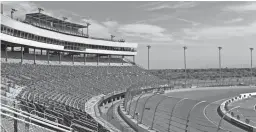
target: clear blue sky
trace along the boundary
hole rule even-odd
[[[15,13],[15,17],[24,17],[25,13],[37,12],[38,7],[43,8],[47,14],[57,17],[68,17],[69,21],[80,23],[88,21],[92,24],[90,28],[90,34],[99,37],[108,37],[113,34],[118,38],[124,38],[126,41],[139,43],[138,54],[136,57],[136,62],[145,67],[147,66],[147,50],[146,45],[151,45],[151,68],[155,69],[170,68],[183,68],[183,46],[187,46],[187,68],[205,68],[218,67],[218,46],[223,46],[222,59],[223,67],[248,67],[250,64],[250,56],[249,47],[255,48],[254,59],[254,64],[256,64],[256,2],[160,2],[81,2],[66,2],[60,1],[58,2],[3,2],[5,14],[10,14],[10,9],[15,8],[19,11]]]

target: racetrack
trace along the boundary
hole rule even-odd
[[[234,112],[234,116],[240,115],[238,116],[240,116],[240,120],[244,122],[245,122],[245,119],[249,119],[250,120],[249,124],[253,126],[256,126],[256,110],[254,108],[256,104],[256,98],[252,97],[252,98],[243,99],[243,100],[236,101],[228,105],[228,107],[231,107],[240,106],[239,108],[233,111]]]
[[[131,109],[130,114],[139,113],[138,120],[142,119],[142,123],[150,127],[151,125],[156,130],[162,132],[172,131],[175,132],[185,131],[186,129],[192,132],[217,132],[217,126],[221,118],[217,112],[218,105],[224,101],[224,100],[242,93],[255,92],[256,88],[245,87],[241,88],[237,87],[227,87],[225,88],[204,88],[190,89],[171,92],[164,95],[148,95],[144,97],[141,97],[139,101],[133,101],[131,105]],[[224,129],[219,132],[227,130],[234,132],[243,132],[243,130],[223,120],[220,127]],[[195,106],[191,113],[189,117],[188,116],[189,111],[194,107]],[[143,113],[142,111],[144,107],[145,103],[145,110]],[[137,104],[136,112],[135,110],[136,102]],[[187,125],[187,117],[189,120]],[[154,111],[157,113],[154,116]],[[172,111],[172,108],[176,108]],[[175,106],[176,102],[178,104]],[[157,108],[157,103],[159,105]]]

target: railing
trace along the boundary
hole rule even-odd
[[[1,99],[1,113],[2,121],[4,121],[3,128],[7,129],[9,131],[13,129],[17,129],[17,131],[30,131],[31,128],[33,128],[33,130],[50,131],[56,131],[66,132],[73,131],[73,129],[69,127],[59,124],[59,123],[48,120],[45,118],[40,117],[35,114],[31,114],[33,110],[30,107],[21,105],[22,104],[18,104],[16,100],[2,96]],[[21,107],[32,110],[31,113],[26,112],[21,110]],[[46,115],[45,113],[41,113],[41,115]],[[8,120],[11,119],[13,120]]]
[[[68,132],[72,131],[70,128],[70,130],[62,128],[61,127],[50,124],[47,123],[41,120],[36,119],[32,117],[28,116],[7,108],[3,106],[1,106],[1,112],[2,122],[5,122],[3,126],[6,126],[6,129],[13,129],[17,131],[29,131],[31,128],[35,130],[34,131],[40,130],[43,131],[47,131],[51,132],[55,130],[63,132]],[[11,118],[13,120],[8,120]]]

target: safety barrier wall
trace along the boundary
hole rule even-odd
[[[132,128],[136,131],[139,132],[148,132],[148,129],[147,131],[144,127],[143,129],[140,125],[134,123],[134,121],[130,119],[131,117],[130,118],[126,115],[129,113],[125,112],[125,111],[123,103],[122,102],[118,108],[118,113],[125,122]]]
[[[98,102],[96,106],[95,104],[95,110],[96,114],[98,111],[98,116],[100,116],[102,114],[100,110],[100,107],[110,103],[112,103],[117,100],[120,100],[124,98],[126,93],[128,92],[126,91],[122,90],[124,91],[116,91],[112,93],[108,93],[110,94],[103,96]],[[123,120],[131,127],[136,131],[137,127],[135,127],[133,123],[125,116],[124,115],[121,111],[119,107],[118,108],[118,113]],[[145,92],[151,91],[151,92],[155,90],[161,89],[164,87],[156,88],[152,88],[148,87],[143,90],[143,91],[147,91]],[[140,128],[140,132],[144,132],[144,129],[142,128]],[[123,106],[123,103],[122,102],[120,106]],[[105,122],[106,125],[107,123],[107,121],[103,121]],[[121,107],[123,108],[125,107]],[[104,120],[103,118],[102,120]]]
[[[232,116],[230,112],[231,110],[226,109],[228,108],[224,108],[228,106],[227,105],[235,102],[241,100],[247,99],[251,97],[251,96],[255,96],[256,94],[256,92],[252,93],[247,93],[241,94],[225,101],[220,105],[218,109],[218,113],[226,120],[234,125],[235,125],[241,128],[246,130],[247,131],[256,132],[256,126],[253,126],[236,118]],[[235,109],[239,107],[233,107]]]

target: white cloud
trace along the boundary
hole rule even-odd
[[[181,18],[177,18],[178,20],[188,23],[190,23],[194,26],[196,26],[200,24],[200,23],[193,21]]]
[[[157,22],[171,19],[172,18],[174,17],[172,15],[168,15],[164,14],[166,15],[158,15],[153,17],[149,19],[142,20],[138,21],[136,21],[136,23],[140,23],[151,22]]]
[[[89,28],[89,34],[90,36],[94,36],[103,37],[110,38],[110,34],[112,33],[110,33],[108,28],[102,24],[95,20],[89,19],[84,19],[81,21],[88,22],[91,24]]]
[[[163,28],[158,26],[146,24],[126,24],[128,25],[123,25],[119,27],[118,31],[126,36],[133,37],[142,38],[146,40],[157,41],[172,41],[172,39],[171,34],[165,33],[166,31],[167,30]]]
[[[240,22],[244,20],[243,18],[234,18],[236,19],[232,19],[224,22],[224,23],[228,24]]]
[[[224,10],[229,11],[243,12],[246,11],[256,11],[256,2],[248,2],[248,3],[241,5],[227,6],[229,7],[224,8]]]
[[[164,9],[175,9],[184,8],[182,9],[187,8],[191,8],[196,6],[198,4],[195,2],[185,2],[181,1],[174,4],[169,4],[165,3],[161,5],[159,5],[149,8],[145,9],[148,11],[154,11]]]
[[[30,13],[37,11],[37,9],[38,9],[36,5],[31,2],[19,2],[15,1],[17,2],[3,2],[3,7],[4,5],[3,11],[4,9],[4,14],[10,16],[10,13],[12,9],[16,9],[17,11],[13,14],[14,18],[24,19],[25,18],[25,14]]]
[[[199,29],[197,28],[189,29],[185,29],[184,32],[186,35],[191,36],[197,36],[198,38],[205,39],[224,39],[230,37],[232,37],[243,36],[256,34],[256,20],[255,22],[248,25],[240,26],[223,26],[207,27]]]
[[[137,8],[145,7],[157,5],[165,2],[163,1],[160,1],[156,2],[149,2],[149,3],[138,6]]]
[[[103,22],[104,25],[109,28],[114,28],[118,26],[119,25],[117,21],[107,21]]]
[[[14,18],[16,18],[24,20],[25,18],[25,14],[38,12],[38,6],[32,2],[12,1],[14,2],[3,2],[4,8],[4,14],[10,16],[10,12],[12,8],[17,10],[14,14]],[[58,17],[58,15],[54,14],[54,12],[50,10],[47,10],[43,8],[45,7],[39,7],[44,9],[44,11],[43,12],[43,13],[51,16]]]
[[[145,10],[150,11],[154,11],[164,9],[173,8],[171,6],[167,5],[158,5],[160,6],[152,7]]]

